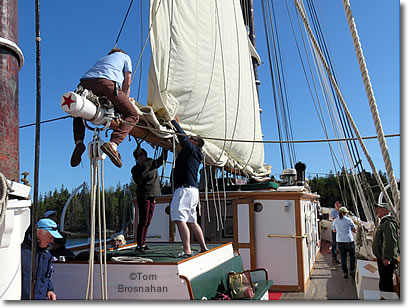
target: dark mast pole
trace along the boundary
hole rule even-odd
[[[256,39],[255,30],[254,13],[254,9],[253,0],[241,0],[241,7],[243,12],[244,20],[245,25],[247,26],[249,30],[249,34],[248,35],[251,42],[255,49],[256,49]],[[260,84],[259,80],[258,79],[258,69],[257,71],[258,64],[256,59],[252,57],[253,68],[256,85],[257,87],[258,95],[259,97],[259,92],[258,88]]]
[[[35,8],[36,30],[36,35],[35,39],[36,45],[36,111],[36,123],[35,146],[35,155],[34,178],[34,191],[32,213],[31,219],[32,235],[32,249],[31,272],[31,299],[34,299],[34,293],[36,281],[36,260],[37,238],[37,231],[36,224],[37,220],[38,198],[39,174],[40,138],[41,105],[41,68],[40,45],[41,41],[40,32],[40,0],[35,0]]]

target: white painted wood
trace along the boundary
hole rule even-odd
[[[379,291],[379,276],[377,264],[375,261],[357,260],[355,280],[357,295],[359,299],[364,299],[364,290],[370,290]],[[370,271],[365,268],[368,264],[375,268],[374,272]]]
[[[276,235],[296,235],[294,200],[255,200],[263,205],[263,210],[260,212],[255,212],[255,232],[256,254],[256,263],[258,268],[264,268],[268,270],[270,280],[274,280],[274,285],[298,285],[297,262],[297,255],[296,240],[291,238],[268,237],[269,234]]]
[[[13,191],[9,192],[9,195],[25,198],[28,198],[31,190],[31,186],[29,186],[13,181],[8,180],[7,181],[10,185],[12,190]]]
[[[367,300],[378,300],[382,299],[389,300],[399,300],[399,299],[398,295],[394,292],[386,292],[374,290],[364,290],[364,294],[363,292],[364,298],[362,299]]]
[[[0,226],[0,270],[1,274],[0,283],[0,299],[5,300],[19,300],[21,297],[21,244],[24,238],[25,233],[30,223],[30,208],[31,202],[28,200],[10,200],[6,212],[5,218]]]
[[[239,252],[242,258],[243,265],[245,270],[247,270],[251,269],[250,254],[250,249],[248,248],[241,248],[240,247]]]
[[[238,242],[241,243],[249,243],[250,241],[249,217],[249,205],[247,204],[237,204],[238,222]]]
[[[165,212],[165,208],[170,204],[166,203],[159,203],[155,205],[155,209],[153,217],[147,233],[147,242],[169,242],[169,216]]]

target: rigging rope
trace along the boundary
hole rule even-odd
[[[119,32],[117,38],[115,42],[114,48],[116,48],[117,44],[119,39],[125,23],[127,19],[129,12],[133,3],[133,0],[131,0],[130,4],[127,11],[124,19]]]
[[[388,149],[383,130],[376,103],[365,60],[361,45],[354,20],[351,10],[350,3],[348,0],[343,0],[343,3],[353,40],[354,45],[360,67],[361,74],[363,79],[370,107],[376,130],[388,177],[391,187],[392,194],[395,204],[395,208],[392,203],[389,203],[392,208],[394,213],[399,213],[400,209],[400,198],[397,185],[388,151]]]
[[[90,166],[91,180],[91,230],[90,247],[88,269],[88,273],[86,295],[85,299],[92,300],[93,298],[93,288],[95,253],[95,242],[96,220],[95,216],[96,206],[98,211],[99,235],[99,256],[100,268],[101,290],[101,300],[107,300],[107,278],[106,235],[105,197],[104,193],[103,168],[103,161],[106,156],[101,149],[103,142],[98,135],[102,129],[94,128],[94,135],[93,140],[88,144],[90,158],[91,162]],[[104,246],[102,249],[102,230],[104,234],[103,238]]]
[[[330,80],[335,88],[337,96],[338,96],[343,107],[356,135],[361,146],[371,167],[378,184],[383,192],[385,197],[387,201],[390,205],[394,214],[397,214],[391,200],[386,192],[383,184],[380,178],[372,160],[356,125],[350,113],[339,89],[333,77],[321,51],[313,34],[304,12],[301,8],[298,0],[294,0],[297,8],[299,12],[304,23],[310,38],[326,70],[328,76]],[[399,216],[395,218],[399,220]]]

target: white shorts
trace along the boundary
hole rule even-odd
[[[192,187],[186,188],[180,187],[174,192],[170,207],[171,221],[181,221],[194,223],[197,222],[197,213],[196,209],[199,201],[199,192],[198,188]]]

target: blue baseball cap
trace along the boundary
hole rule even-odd
[[[62,238],[62,236],[58,231],[58,226],[54,220],[47,218],[42,218],[44,219],[40,219],[37,223],[37,228],[40,229],[49,231],[51,235],[55,238]]]

